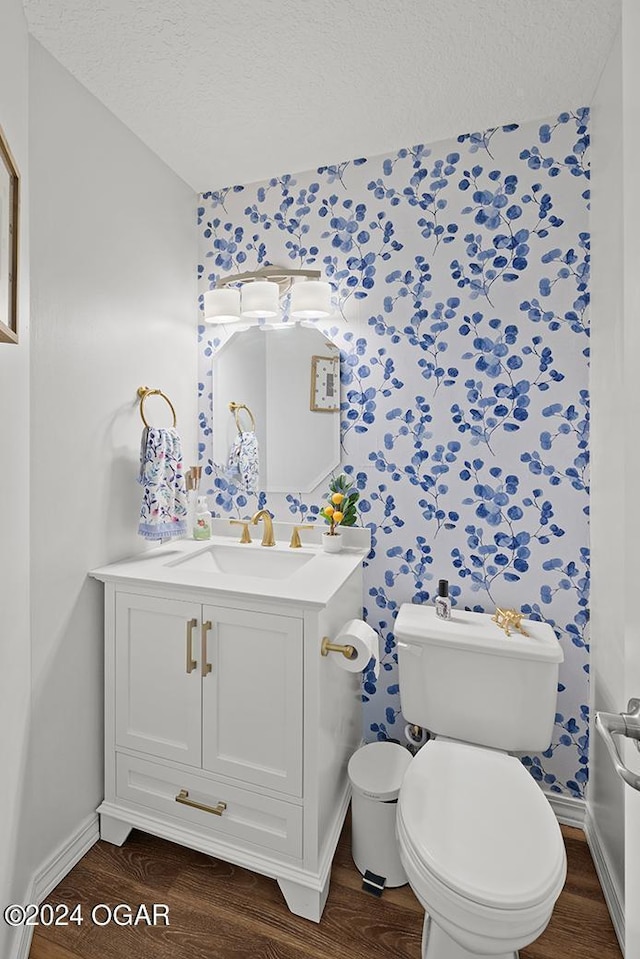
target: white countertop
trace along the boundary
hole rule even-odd
[[[313,538],[319,542],[296,549],[289,548],[290,525],[275,523],[276,547],[262,547],[259,536],[250,544],[240,544],[237,540],[238,527],[234,527],[233,538],[229,535],[213,535],[210,540],[200,541],[189,539],[175,540],[127,559],[91,570],[89,575],[101,581],[147,587],[167,586],[182,591],[198,591],[242,597],[246,599],[260,598],[321,607],[325,607],[350,575],[361,565],[369,550],[370,530],[350,529],[348,540],[354,544],[335,554],[325,553],[319,543],[321,529]],[[220,572],[214,569],[196,568],[198,559],[192,567],[187,561],[216,546],[237,550],[239,559],[245,553],[258,551],[275,559],[278,554],[307,556],[310,560],[293,572],[281,578]]]

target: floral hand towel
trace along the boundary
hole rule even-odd
[[[138,533],[149,540],[162,540],[185,535],[187,530],[187,495],[183,469],[181,443],[178,433],[174,428],[146,428],[143,432],[141,446],[140,474],[139,481],[143,487],[143,496]]]
[[[228,466],[230,474],[238,474],[239,484],[244,491],[255,494],[258,490],[259,474],[259,459],[258,442],[255,432],[251,431],[238,432],[230,453]]]

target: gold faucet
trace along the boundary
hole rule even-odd
[[[261,546],[274,546],[276,545],[274,537],[272,517],[268,510],[264,509],[261,509],[252,516],[251,523],[257,526],[258,520],[263,519],[264,531]]]

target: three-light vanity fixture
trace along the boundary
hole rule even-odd
[[[293,320],[322,318],[331,315],[331,286],[328,282],[320,280],[321,272],[317,270],[299,270],[277,267],[266,267],[256,271],[231,275],[218,280],[216,288],[204,293],[204,315],[207,322],[216,324],[236,322],[241,320],[264,319],[271,320],[280,314],[280,297],[290,293],[290,315]]]

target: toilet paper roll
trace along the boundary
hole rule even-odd
[[[378,634],[369,626],[361,620],[353,619],[345,624],[333,640],[336,644],[352,645],[357,652],[353,659],[347,659],[343,656],[334,656],[333,660],[339,668],[351,672],[362,672],[373,657],[374,661],[372,668],[377,679],[379,672]]]

